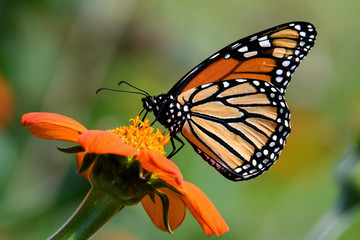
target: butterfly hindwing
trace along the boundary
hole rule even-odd
[[[249,79],[235,79],[205,84],[189,90],[179,95],[178,102],[187,104],[190,109],[188,119],[182,129],[182,133],[202,158],[228,178],[237,181],[250,179],[269,169],[277,159],[285,144],[287,136],[290,132],[290,113],[282,93],[272,84],[267,82]]]
[[[293,22],[280,25],[247,37],[232,43],[214,54],[194,68],[187,74],[170,90],[168,94],[173,95],[177,95],[183,92],[200,85],[212,82],[240,78],[255,79],[270,82],[284,93],[290,81],[291,76],[302,60],[313,46],[316,38],[316,29],[312,24],[305,22]]]

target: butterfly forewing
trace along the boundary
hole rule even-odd
[[[271,167],[280,155],[290,131],[290,114],[284,96],[286,89],[295,70],[313,46],[316,38],[316,29],[312,24],[304,22],[293,22],[280,25],[244,38],[229,45],[212,55],[193,69],[176,83],[168,93],[154,97],[148,97],[144,99],[144,107],[149,111],[154,111],[157,120],[171,131],[173,138],[180,130],[198,154],[226,177],[234,181],[246,180],[256,177]]]
[[[253,178],[270,168],[277,159],[285,144],[287,136],[290,132],[290,117],[289,110],[282,93],[272,83],[249,79],[234,79],[202,85],[178,95],[178,101],[187,104],[190,109],[190,116],[182,129],[182,133],[200,155],[226,177],[234,181],[247,180]]]
[[[312,24],[305,22],[292,22],[269,29],[239,40],[227,46],[211,56],[189,72],[169,91],[169,94],[176,95],[203,84],[231,79],[241,78],[254,79],[270,82],[282,92],[285,92],[293,73],[299,64],[313,46],[316,38],[316,29]]]

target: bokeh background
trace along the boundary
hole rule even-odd
[[[360,30],[359,1],[315,0],[300,1],[278,0],[234,0],[212,1],[188,0],[177,1],[153,0],[3,0],[0,4],[0,185],[0,239],[45,239],[55,232],[73,213],[89,189],[89,184],[78,174],[74,157],[57,151],[54,145],[67,146],[63,142],[47,141],[33,137],[20,123],[22,114],[35,111],[59,113],[74,118],[90,129],[106,129],[128,124],[128,120],[138,114],[142,108],[141,96],[122,93],[106,92],[96,95],[95,91],[101,87],[115,88],[118,81],[125,80],[155,95],[165,92],[191,68],[224,46],[240,38],[279,24],[296,20],[309,21],[318,28],[318,38],[314,48],[295,73],[286,96],[292,115],[292,132],[279,160],[270,171],[249,182],[230,182],[205,163],[188,145],[173,158],[182,171],[185,179],[199,186],[214,203],[230,227],[230,231],[222,236],[210,239],[307,239],[317,227],[320,220],[332,210],[343,192],[334,173],[340,157],[353,146],[360,126],[360,90],[359,46]],[[127,207],[99,232],[93,239],[127,239],[131,240],[154,239],[205,239],[205,235],[189,212],[184,222],[172,236],[155,228],[141,206],[132,207]],[[355,207],[339,223],[342,227],[339,234],[331,233],[326,238],[355,239],[360,235],[360,215]]]

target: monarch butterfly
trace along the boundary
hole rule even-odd
[[[156,120],[169,129],[172,139],[173,151],[169,157],[173,156],[185,143],[176,135],[180,131],[198,154],[225,177],[234,181],[248,180],[258,176],[270,168],[280,155],[291,129],[290,122],[290,112],[284,97],[286,89],[295,70],[314,44],[316,37],[316,29],[312,24],[305,22],[291,22],[268,29],[234,42],[212,55],[190,71],[173,86],[168,93],[150,97],[144,90],[143,106],[147,113],[152,111],[156,117]],[[176,150],[173,139],[180,141],[183,145]]]

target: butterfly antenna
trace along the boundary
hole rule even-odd
[[[118,83],[118,87],[119,86],[123,84],[125,84],[143,93],[144,93],[145,96],[150,96],[147,92],[137,87],[136,87],[129,83],[125,81],[121,81]]]
[[[138,92],[132,91],[122,90],[107,88],[101,88],[97,90],[96,93],[97,95],[100,91],[105,90],[117,92],[131,93],[135,94],[139,94],[144,96],[148,96],[150,95],[143,93],[145,92]]]

